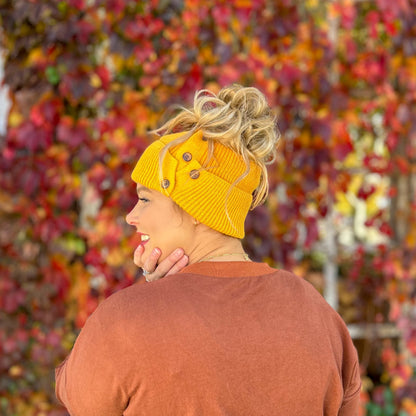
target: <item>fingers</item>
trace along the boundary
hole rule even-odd
[[[157,264],[157,262],[161,254],[161,252],[159,248],[154,248],[146,260],[142,267],[142,268],[151,273],[148,275],[146,276],[146,280],[152,280],[150,274],[151,274],[152,276],[154,272]]]
[[[136,249],[134,253],[134,264],[136,264],[136,266],[141,267],[141,257],[144,251],[144,247],[141,245],[139,245]]]
[[[173,267],[167,272],[165,276],[166,276],[177,273],[178,272],[181,270],[188,264],[189,260],[188,256],[187,255],[183,255]]]
[[[183,249],[178,248],[159,264],[155,270],[155,268],[158,260],[161,254],[160,249],[153,249],[158,250],[156,253],[152,252],[143,268],[147,271],[152,272],[146,276],[146,281],[154,281],[164,277],[168,275],[176,273],[188,264],[189,259],[184,253]]]

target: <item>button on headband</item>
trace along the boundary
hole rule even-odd
[[[199,171],[194,169],[195,170],[191,170],[189,174],[192,179],[196,179],[199,178],[200,174],[200,172]]]
[[[163,179],[161,182],[161,187],[164,189],[168,188],[170,185],[170,181],[167,179]]]
[[[192,158],[192,154],[188,152],[185,152],[182,156],[182,157],[184,161],[189,162]]]

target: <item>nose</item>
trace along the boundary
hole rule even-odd
[[[137,216],[135,210],[136,212],[137,203],[133,208],[126,216],[126,222],[130,225],[134,226],[137,222]]]

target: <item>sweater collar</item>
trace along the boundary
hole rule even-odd
[[[272,268],[266,263],[260,263],[244,261],[225,261],[223,262],[207,261],[206,262],[194,263],[189,265],[182,269],[179,273],[205,275],[216,277],[247,277],[264,275],[274,273],[276,270]]]

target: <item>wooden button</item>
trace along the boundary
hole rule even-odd
[[[164,189],[168,188],[170,185],[170,181],[167,179],[163,179],[161,182],[161,187]]]
[[[189,174],[192,179],[196,179],[199,178],[200,174],[201,173],[197,170],[193,170],[189,172],[191,173]]]
[[[182,156],[184,161],[189,162],[192,158],[192,154],[188,152],[185,152]]]

